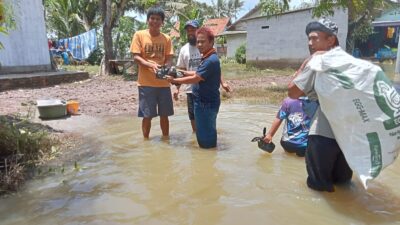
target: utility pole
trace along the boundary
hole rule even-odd
[[[399,36],[397,52],[396,62],[395,69],[394,83],[396,83],[399,87],[400,85],[400,34]],[[397,3],[400,3],[400,0],[397,0]]]
[[[394,81],[396,84],[400,84],[400,34],[399,36],[397,52],[396,62],[395,71]]]

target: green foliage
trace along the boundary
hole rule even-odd
[[[324,1],[317,1],[313,10],[313,17],[332,16],[334,13],[334,9],[337,8],[348,9],[348,31],[346,47],[347,51],[351,52],[354,46],[354,41],[359,40],[364,41],[372,32],[370,25],[375,16],[377,16],[381,10],[396,3],[384,0],[354,0],[350,1],[342,0],[326,0]],[[289,10],[289,6],[290,0],[261,0],[260,2],[263,10],[266,15],[272,15],[284,12]],[[310,6],[309,4],[304,6]]]
[[[270,16],[278,14],[286,11],[289,10],[289,6],[288,1],[284,0],[285,1],[275,0],[260,0],[261,7],[263,12],[264,12],[264,15]]]
[[[93,28],[98,28],[100,25],[100,19],[99,0],[73,0],[75,1],[67,0],[45,0],[44,4],[46,12],[46,23],[48,31],[56,34],[57,38],[65,38],[75,36],[80,34]]]
[[[368,39],[370,36],[370,35],[374,33],[374,30],[370,23],[362,23],[357,27],[355,28],[353,34],[352,32],[352,37],[353,37],[355,41],[359,41],[363,43],[365,43]]]
[[[15,29],[16,25],[16,22],[14,13],[13,6],[9,4],[7,4],[0,0],[0,34],[2,34],[7,35],[9,31]],[[0,41],[0,49],[3,49],[4,47],[2,43]],[[18,2],[14,2],[17,4],[18,4]]]
[[[246,46],[247,45],[243,44],[236,50],[235,54],[235,58],[237,63],[241,64],[245,64],[246,62]]]
[[[34,167],[40,163],[43,158],[51,154],[53,145],[56,141],[49,137],[48,132],[53,130],[51,128],[38,124],[32,123],[18,117],[12,116],[0,116],[0,193],[5,190],[14,190],[23,182],[25,169]]]
[[[145,28],[146,24],[139,21],[132,17],[128,17],[126,16],[120,18],[118,26],[114,29],[113,35],[115,42],[114,41],[115,47],[115,56],[122,59],[131,57],[130,56],[130,52],[129,50],[133,35],[137,30],[140,30]]]
[[[199,25],[202,26],[204,19],[204,18],[202,15],[200,10],[195,8],[193,8],[189,10],[184,10],[177,12],[179,20],[179,28],[180,40],[180,44],[183,45],[187,42],[187,36],[184,27],[187,21],[196,19],[197,20],[199,21]]]
[[[95,50],[91,52],[89,56],[86,60],[90,65],[100,65],[102,59],[104,55],[104,51],[103,53],[102,48],[99,47],[95,49]]]
[[[214,18],[223,17],[236,18],[237,15],[239,11],[243,8],[244,2],[245,1],[235,0],[217,0],[216,2],[212,1],[213,6],[214,10],[213,15]]]

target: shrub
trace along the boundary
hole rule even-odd
[[[4,192],[15,191],[22,184],[25,179],[25,173],[27,168],[32,168],[39,164],[44,157],[52,153],[52,147],[55,141],[49,135],[49,131],[53,131],[50,127],[41,125],[41,124],[32,123],[14,116],[0,116],[0,194]]]
[[[235,54],[235,58],[237,63],[241,64],[245,64],[246,62],[246,46],[247,45],[243,44],[236,50]]]
[[[94,65],[100,65],[100,63],[102,59],[104,54],[101,49],[101,48],[97,47],[99,48],[97,48],[93,51],[91,52],[89,56],[86,60],[89,64]]]

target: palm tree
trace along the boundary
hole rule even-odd
[[[245,1],[237,0],[217,0],[217,1],[215,4],[213,0],[212,3],[212,4],[215,10],[214,13],[214,17],[225,17],[236,18],[239,11],[243,8],[244,2]]]
[[[50,32],[54,32],[58,38],[64,38],[71,37],[77,35],[85,30],[77,17],[79,8],[79,1],[63,0],[45,0],[46,18],[46,23],[47,27]]]
[[[46,19],[47,27],[50,32],[54,32],[58,38],[62,38],[71,37],[94,28],[98,27],[100,23],[99,2],[98,0],[44,0],[44,3],[46,11]]]

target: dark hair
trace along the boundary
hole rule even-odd
[[[210,42],[214,42],[214,35],[212,31],[209,27],[204,27],[204,26],[200,28],[196,31],[196,36],[201,33],[202,35],[203,33],[206,37],[207,35],[207,37]]]
[[[165,15],[164,10],[162,8],[158,7],[153,7],[149,8],[149,9],[147,13],[147,22],[151,16],[152,15],[159,15],[164,23]]]

